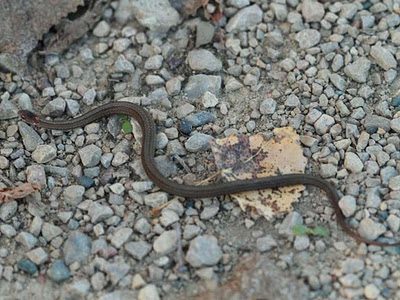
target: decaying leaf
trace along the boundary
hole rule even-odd
[[[0,189],[0,204],[11,200],[23,198],[31,194],[36,191],[40,190],[40,185],[36,183],[25,183],[21,185],[16,187],[8,188],[4,188]]]
[[[242,179],[248,179],[280,175],[278,174],[304,173],[305,168],[307,161],[303,154],[298,135],[290,126],[283,128],[277,128],[273,131],[274,135],[272,139],[267,139],[264,135],[260,134],[252,136],[237,136],[233,135],[223,139],[215,140],[211,147],[215,158],[216,165],[221,171],[222,175],[226,180],[231,181]],[[269,219],[277,213],[286,212],[292,210],[292,203],[298,199],[305,187],[301,185],[297,185],[273,189],[259,190],[235,194],[231,196],[238,201],[241,208],[244,210],[248,207],[256,209],[258,213]]]

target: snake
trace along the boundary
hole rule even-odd
[[[265,189],[272,189],[287,186],[299,185],[314,186],[324,191],[334,210],[337,222],[344,232],[354,239],[359,243],[363,243],[380,246],[399,246],[400,242],[396,242],[392,243],[366,239],[362,236],[348,224],[339,204],[340,197],[335,187],[328,181],[320,177],[309,174],[300,173],[282,174],[274,176],[243,180],[239,180],[228,182],[221,182],[205,185],[188,185],[178,183],[166,177],[158,170],[155,159],[156,130],[156,126],[149,112],[138,104],[124,101],[115,101],[98,106],[79,116],[68,120],[49,120],[29,110],[19,110],[19,116],[23,121],[37,128],[60,130],[65,131],[84,126],[106,117],[114,115],[126,115],[136,120],[139,124],[143,132],[141,152],[141,159],[143,167],[149,179],[155,183],[160,189],[170,194],[188,198],[207,198],[233,194],[242,192]]]

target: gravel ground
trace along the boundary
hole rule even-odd
[[[399,238],[400,216],[400,112],[400,77],[397,73],[397,60],[400,56],[400,1],[273,1],[229,0],[225,2],[222,15],[217,15],[218,4],[211,1],[194,16],[185,17],[178,1],[157,0],[139,1],[122,0],[112,2],[95,28],[62,55],[48,54],[45,59],[45,75],[25,78],[0,73],[0,187],[36,181],[43,189],[23,200],[0,204],[0,299],[27,299],[35,295],[47,299],[171,299],[182,298],[215,299],[248,298],[284,299],[400,299],[399,247],[384,248],[355,243],[336,226],[332,209],[323,193],[309,187],[292,212],[268,222],[249,212],[244,212],[228,198],[184,199],[160,191],[147,179],[140,162],[140,130],[134,123],[132,133],[123,134],[118,116],[66,132],[33,128],[17,119],[18,108],[30,109],[55,118],[73,117],[105,102],[123,100],[141,104],[150,112],[158,126],[157,161],[164,175],[186,184],[208,177],[216,172],[209,146],[210,139],[236,133],[270,132],[274,127],[292,126],[300,136],[310,172],[334,182],[342,195],[340,206],[348,221],[364,238],[391,241]],[[294,236],[291,228],[297,224],[321,225],[331,230],[328,237]],[[158,216],[151,209],[164,205]]]

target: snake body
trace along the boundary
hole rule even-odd
[[[179,184],[163,176],[157,168],[154,156],[155,150],[156,127],[151,115],[142,107],[130,102],[119,101],[105,104],[95,108],[75,118],[68,120],[64,120],[50,121],[30,111],[24,110],[19,111],[20,117],[27,123],[41,128],[61,130],[68,130],[84,126],[104,117],[116,114],[121,114],[129,116],[135,119],[141,126],[143,133],[143,137],[141,155],[142,163],[145,171],[149,178],[161,189],[171,194],[191,198],[204,198],[231,194],[235,193],[261,189],[274,188],[301,184],[315,186],[323,190],[326,194],[335,212],[337,221],[343,230],[346,233],[357,241],[380,246],[391,246],[400,245],[400,242],[390,243],[368,240],[363,237],[348,225],[338,203],[340,198],[336,190],[328,181],[316,176],[305,174],[289,174],[246,180],[239,180],[232,182],[217,183],[204,186],[189,185]]]

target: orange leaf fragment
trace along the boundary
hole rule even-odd
[[[303,150],[300,144],[300,138],[291,126],[282,128],[276,128],[273,132],[274,136],[269,139],[261,134],[250,136],[237,136],[233,135],[223,139],[215,140],[211,147],[215,158],[216,165],[221,171],[223,177],[229,181],[274,176],[281,174],[300,173],[304,173],[307,161],[303,154]],[[234,194],[231,196],[239,202],[240,207],[244,210],[249,207],[255,209],[267,219],[271,219],[275,214],[285,212],[292,210],[292,203],[297,201],[304,189],[304,185],[298,185],[272,189],[259,190]]]
[[[36,183],[24,183],[19,186],[10,188],[4,188],[0,189],[0,204],[11,200],[23,198],[35,192],[36,191],[40,190],[40,185]]]

